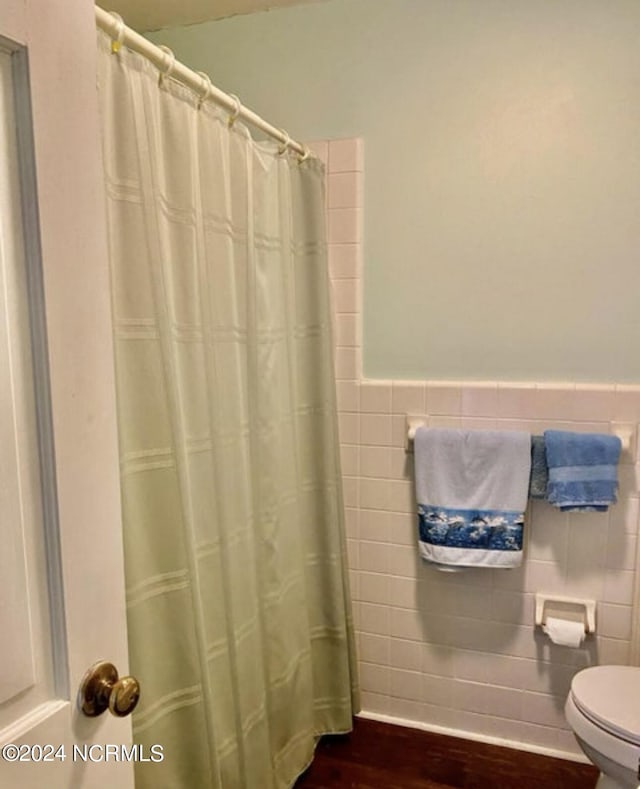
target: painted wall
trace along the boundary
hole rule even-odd
[[[551,385],[544,382],[519,385],[491,382],[460,384],[433,381],[363,380],[360,375],[360,286],[362,274],[362,245],[357,232],[362,203],[358,185],[367,172],[367,156],[359,139],[318,142],[313,147],[327,163],[329,251],[335,321],[337,391],[348,543],[364,715],[574,758],[580,753],[563,715],[564,705],[574,673],[586,665],[627,663],[637,655],[638,628],[632,617],[637,550],[640,474],[636,423],[640,422],[640,385]],[[440,573],[422,562],[417,553],[413,455],[405,451],[406,414],[429,414],[429,425],[470,429],[521,429],[537,435],[548,428],[607,433],[627,426],[635,438],[621,460],[619,501],[606,513],[561,513],[544,501],[531,502],[526,518],[524,563],[514,570],[477,569],[454,575]],[[597,636],[588,638],[580,650],[553,645],[534,623],[534,593],[593,599],[597,602]]]
[[[638,310],[640,227],[637,218],[640,201],[640,103],[638,99],[640,7],[635,0],[540,0],[536,2],[493,0],[333,0],[325,3],[241,17],[157,34],[153,38],[169,45],[186,64],[209,73],[215,82],[299,139],[363,136],[367,149],[364,243],[364,371],[371,378],[402,378],[640,382],[640,314]]]

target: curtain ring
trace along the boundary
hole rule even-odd
[[[176,59],[175,55],[169,47],[165,45],[159,45],[159,49],[163,51],[168,57],[168,63],[164,71],[160,70],[159,80],[158,84],[161,86],[163,85],[165,78],[170,77],[173,72],[175,67]]]
[[[118,53],[122,45],[124,40],[126,27],[122,16],[115,12],[111,11],[110,14],[116,22],[117,26],[116,38],[111,40],[111,52],[114,54]]]
[[[242,109],[242,105],[238,97],[234,94],[229,93],[229,97],[233,100],[235,105],[233,110],[229,116],[228,121],[228,125],[230,129],[233,126],[237,119]]]
[[[299,164],[301,164],[309,158],[311,154],[311,150],[310,149],[307,145],[303,145],[303,154],[298,155],[298,160]]]
[[[199,96],[197,105],[197,109],[200,110],[202,106],[207,100],[212,93],[213,87],[210,77],[204,72],[200,71],[196,73],[206,82],[205,92]]]
[[[278,155],[283,155],[288,149],[291,142],[291,139],[287,131],[283,129],[278,130],[285,138],[281,145],[278,148]]]

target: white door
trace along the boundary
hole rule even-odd
[[[95,69],[96,42],[93,4],[87,0],[0,0],[0,788],[132,789],[133,785],[130,717],[117,718],[107,713],[89,718],[78,711],[77,691],[86,669],[100,659],[110,660],[123,675],[127,672],[126,631],[108,274]]]

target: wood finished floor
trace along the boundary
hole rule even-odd
[[[454,789],[594,789],[599,772],[592,766],[501,747],[363,719],[356,719],[353,733],[346,735],[324,737],[318,745],[314,762],[296,784],[295,789]]]

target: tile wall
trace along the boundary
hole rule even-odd
[[[357,626],[363,714],[435,730],[444,729],[474,737],[575,758],[580,752],[564,720],[563,706],[574,672],[585,665],[629,662],[638,524],[639,465],[635,437],[621,464],[619,502],[606,514],[564,514],[545,502],[530,503],[523,567],[511,570],[470,570],[461,574],[443,574],[424,565],[417,555],[413,486],[413,457],[405,451],[405,414],[426,414],[432,426],[515,429],[539,433],[548,428],[609,432],[614,422],[635,426],[640,420],[640,387],[534,383],[522,384],[363,380],[361,361],[362,226],[364,159],[361,139],[314,142],[313,149],[327,164],[327,205],[330,270],[333,292],[340,433],[353,602]],[[588,638],[582,650],[555,646],[534,625],[534,592],[597,599],[597,636]]]

